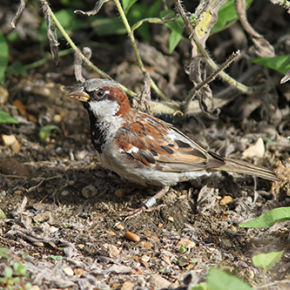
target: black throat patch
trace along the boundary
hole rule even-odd
[[[99,152],[97,153],[102,153],[102,146],[105,142],[107,134],[107,128],[103,127],[101,131],[101,125],[93,114],[93,113],[88,110],[90,119],[91,133],[91,140],[95,149]]]

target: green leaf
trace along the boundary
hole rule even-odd
[[[185,253],[187,250],[187,248],[185,247],[180,247],[180,249],[179,249],[181,253]]]
[[[272,252],[264,254],[259,254],[255,256],[252,258],[254,266],[263,268],[264,270],[268,270],[272,268],[276,263],[280,262],[282,256],[284,252],[284,249],[283,251],[277,252]]]
[[[27,71],[25,67],[21,62],[17,60],[18,61],[13,62],[12,64],[8,66],[7,71],[10,74],[14,74],[22,76],[26,76],[27,75]]]
[[[2,209],[0,209],[0,219],[4,219],[6,217],[4,211],[3,213]]]
[[[7,266],[4,268],[4,274],[6,278],[11,278],[13,274],[13,269],[11,267]]]
[[[50,255],[50,259],[51,258],[56,261],[62,260],[64,258],[62,256],[58,256]]]
[[[9,258],[8,252],[9,254],[9,249],[5,248],[0,248],[0,256],[7,259]]]
[[[214,26],[213,26],[211,30],[211,34],[213,34],[225,29],[229,27],[233,24],[238,20],[238,16],[236,12],[235,5],[235,0],[229,0],[221,6],[218,12],[218,19]],[[254,0],[246,0],[246,8],[247,10],[253,1]]]
[[[18,124],[19,122],[4,111],[0,109],[0,124],[3,123],[9,123]]]
[[[0,83],[3,84],[4,84],[5,77],[5,73],[7,68],[9,55],[8,45],[4,36],[1,30],[0,31]]]
[[[196,285],[193,285],[191,289],[189,290],[210,290],[207,285],[207,283],[203,282],[204,283],[200,283]]]
[[[27,274],[27,269],[25,265],[24,265],[20,262],[16,262],[13,264],[14,272],[15,270],[15,275],[20,276],[29,276],[28,272]]]
[[[119,17],[111,18],[105,18],[99,17],[97,16],[96,18],[90,17],[89,20],[93,20],[91,24],[95,32],[96,33],[100,36],[111,35],[117,34],[118,35],[122,34],[126,34],[126,30],[124,26],[123,26]]]
[[[285,75],[287,74],[288,70],[290,70],[290,55],[282,55],[284,56],[267,57],[259,58],[255,58],[251,60],[252,63],[259,64],[267,67],[277,71]]]
[[[40,131],[39,134],[41,139],[45,139],[49,137],[51,133],[52,130],[55,130],[61,133],[62,132],[60,128],[54,125],[48,125],[44,126]]]
[[[184,29],[184,25],[183,21],[181,17],[179,17],[176,20],[166,23],[165,22],[165,26],[169,28],[171,31],[171,33],[169,39],[169,53],[172,53],[178,44],[182,37],[182,36]],[[174,11],[170,10],[164,10],[160,12],[160,17],[163,18],[170,15],[175,15]]]
[[[137,0],[122,0],[122,6],[125,13],[126,14],[129,10],[131,7]]]
[[[275,224],[276,223],[281,221],[285,221],[290,220],[290,207],[280,207],[282,208],[277,208],[269,211],[263,214],[259,217],[255,219],[239,225],[239,227],[248,228],[268,228]]]
[[[234,276],[230,275],[229,274],[225,272],[215,268],[211,268],[208,274],[207,279],[207,284],[210,290],[232,290],[234,289],[237,290],[251,290],[252,288],[247,284],[243,282]]]

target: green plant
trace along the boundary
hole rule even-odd
[[[286,221],[290,220],[290,207],[280,207],[282,208],[277,208],[269,211],[263,214],[257,218],[247,222],[239,225],[239,227],[248,228],[268,228],[272,226],[277,222]]]
[[[264,284],[266,284],[266,271],[272,268],[276,263],[280,262],[282,256],[284,252],[284,249],[283,251],[277,252],[272,252],[264,254],[259,254],[253,257],[252,259],[254,266],[263,268],[263,272]]]
[[[27,272],[27,268],[20,262],[14,262],[13,267],[13,268],[6,266],[4,269],[4,277],[0,277],[0,285],[2,285],[8,289],[15,289],[15,287],[25,290],[27,289],[27,290],[31,288],[31,283],[25,283],[23,279],[25,277],[29,277],[29,273]]]
[[[0,109],[0,124],[3,123],[7,123],[18,124],[19,122],[4,111]]]

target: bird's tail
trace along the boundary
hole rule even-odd
[[[275,181],[280,181],[280,180],[274,172],[268,169],[261,166],[255,165],[254,164],[239,160],[225,158],[224,161],[225,163],[218,169],[220,170],[245,174],[251,175],[263,178],[268,180]]]

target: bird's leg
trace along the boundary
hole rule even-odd
[[[126,216],[126,218],[125,220],[131,219],[131,218],[135,217],[143,212],[150,212],[154,210],[158,210],[165,205],[161,205],[153,207],[153,206],[156,202],[156,200],[160,198],[167,193],[170,187],[168,186],[166,186],[164,187],[152,197],[147,200],[140,208],[136,209],[128,208],[127,211],[120,214],[117,214],[117,216]]]

